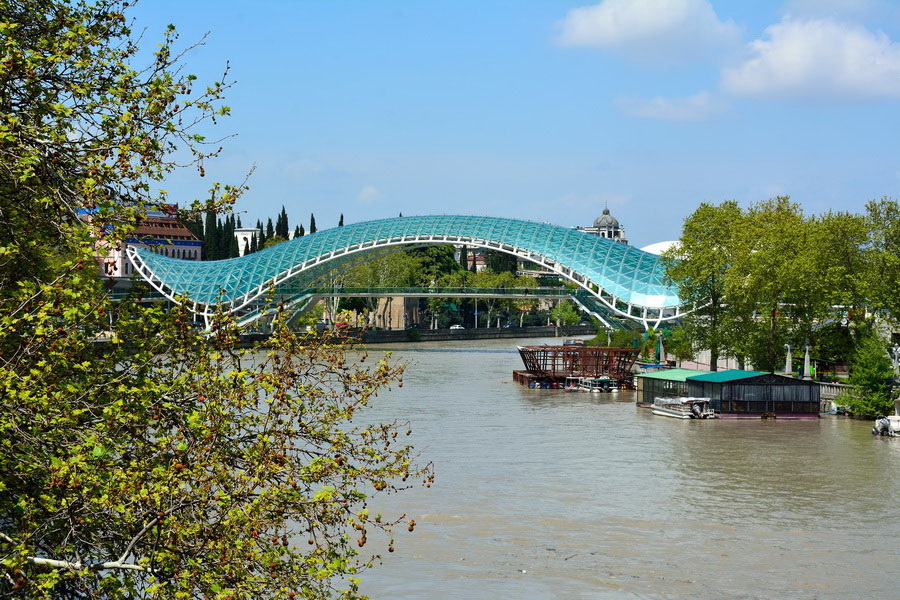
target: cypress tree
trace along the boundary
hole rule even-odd
[[[317,231],[316,226],[316,224],[314,214],[311,213],[310,224],[309,233],[312,234],[316,232]]]
[[[302,236],[301,230],[301,226],[298,224],[295,229],[293,238],[295,239]]]
[[[239,245],[238,247],[237,237],[234,233],[234,222],[232,219],[231,226],[231,234],[228,240],[228,258],[236,258],[241,255],[241,250]]]
[[[463,245],[460,252],[460,263],[464,269],[468,269],[469,265],[468,260],[468,253],[467,246]]]
[[[249,253],[254,253],[258,251],[257,234],[252,234],[250,242]]]
[[[275,232],[271,217],[269,218],[267,222],[266,229],[266,239],[270,239],[275,236]]]
[[[298,225],[299,235],[301,237],[305,235],[305,231],[303,226],[302,225]]]
[[[282,210],[278,218],[278,226],[276,229],[276,234],[287,240],[289,237],[289,228],[288,217],[285,209],[282,205]]]
[[[342,212],[340,215],[338,226],[340,227],[344,226],[344,216]]]
[[[250,253],[250,249],[249,242],[246,238],[244,241],[243,255],[251,254]]]
[[[237,216],[237,228],[242,228],[242,225],[240,216]]]
[[[229,251],[229,242],[226,236],[227,232],[227,228],[226,223],[221,220],[217,220],[216,234],[217,240],[216,260],[227,258]]]
[[[218,248],[218,244],[216,235],[217,231],[216,218],[215,212],[209,210],[206,214],[203,241],[204,239],[203,250],[203,260],[215,260]]]

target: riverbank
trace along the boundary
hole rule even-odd
[[[576,326],[566,326],[498,328],[487,328],[456,330],[447,329],[371,330],[362,331],[362,342],[368,344],[408,342],[441,341],[499,339],[562,337],[589,335],[595,335],[595,330],[591,325]]]

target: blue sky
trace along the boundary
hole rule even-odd
[[[172,176],[165,184],[172,200],[185,203],[202,195],[210,180],[237,182],[255,165],[249,191],[237,205],[245,225],[276,215],[284,204],[293,226],[315,213],[318,228],[335,226],[342,212],[346,223],[399,215],[452,213],[515,217],[570,226],[590,224],[607,204],[635,246],[678,238],[682,221],[701,202],[734,199],[743,204],[788,194],[812,214],[832,210],[861,211],[869,199],[900,196],[900,3],[881,0],[605,0],[593,3],[560,0],[322,1],[142,0],[131,13],[150,44],[168,22],[177,25],[184,46],[208,33],[204,45],[188,53],[188,70],[208,82],[229,62],[235,85],[227,94],[232,113],[215,132],[233,135],[202,181],[189,172]]]

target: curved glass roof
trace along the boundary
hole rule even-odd
[[[333,260],[335,265],[351,253],[393,245],[457,243],[475,246],[509,246],[518,254],[535,254],[575,272],[626,304],[653,309],[679,306],[677,290],[664,284],[664,270],[657,256],[611,240],[560,226],[505,218],[443,215],[439,216],[413,216],[363,222],[316,232],[243,257],[218,261],[200,262],[169,258],[144,249],[132,247],[137,259],[172,296],[184,294],[199,304],[234,303],[253,295],[271,282],[308,276],[315,266],[325,266]]]

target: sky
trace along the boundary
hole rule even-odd
[[[608,0],[593,3],[562,0],[346,0],[338,2],[289,0],[143,0],[130,12],[150,49],[169,22],[177,27],[182,48],[204,41],[187,53],[185,71],[211,82],[229,64],[231,115],[205,134],[210,138],[227,136],[221,157],[208,164],[204,180],[192,172],[177,172],[164,183],[172,201],[184,204],[202,196],[213,180],[239,184],[251,169],[250,189],[235,205],[245,227],[287,210],[291,229],[314,213],[319,230],[337,225],[340,214],[349,223],[402,215],[459,214],[510,217],[570,226],[589,225],[607,206],[636,247],[679,237],[683,220],[702,202],[738,201],[742,206],[787,194],[809,214],[837,211],[862,212],[867,201],[900,194],[900,2],[884,0]]]

